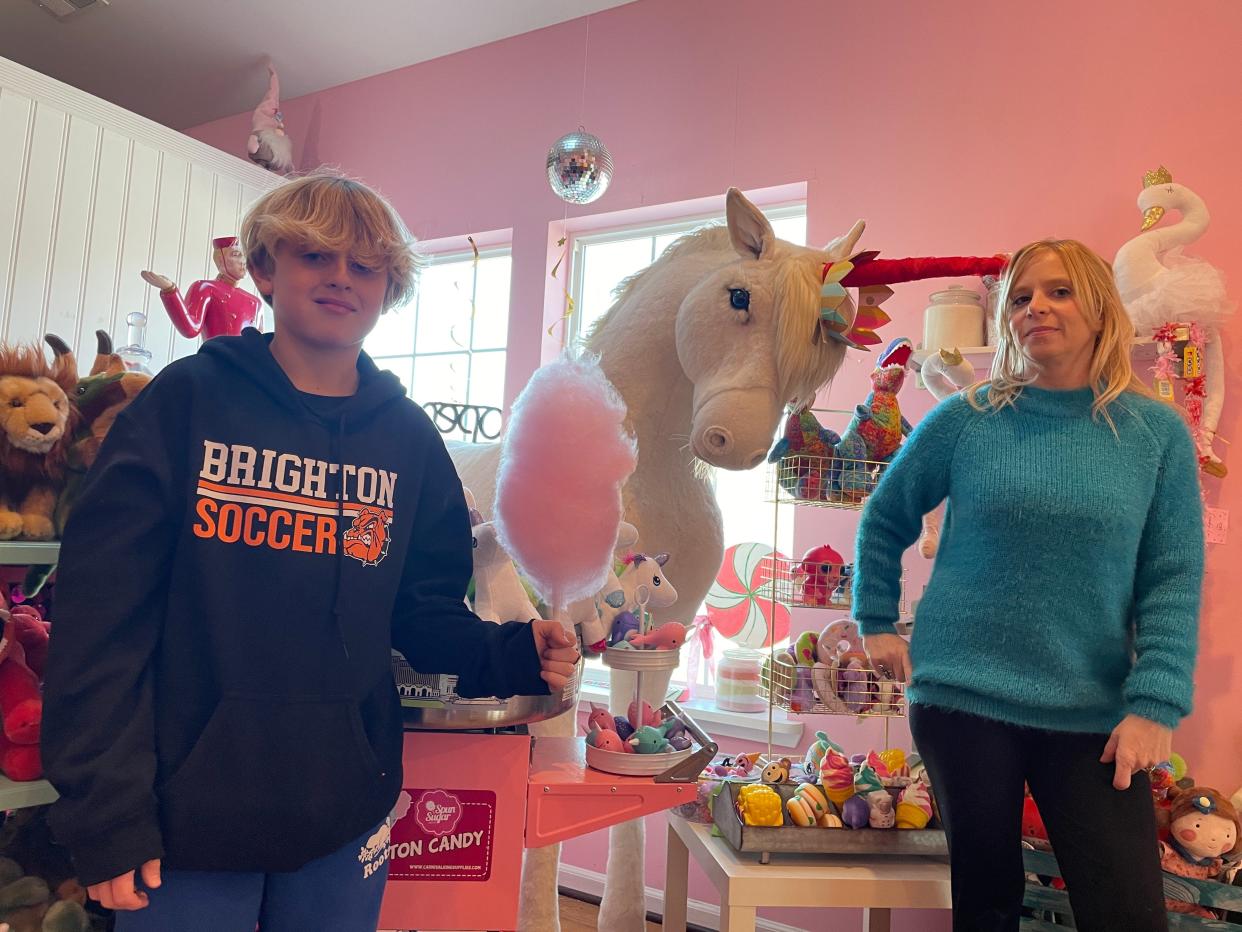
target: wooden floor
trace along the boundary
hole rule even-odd
[[[598,932],[598,906],[570,898],[561,895],[560,900],[560,920],[562,932]],[[659,932],[660,928],[657,924],[648,922],[646,926],[647,932]]]

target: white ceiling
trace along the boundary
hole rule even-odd
[[[111,0],[61,21],[39,8],[33,0],[0,0],[0,55],[179,130],[254,108],[266,90],[265,55],[271,56],[279,72],[282,99],[288,99],[594,13],[633,0]]]

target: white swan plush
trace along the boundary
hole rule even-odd
[[[1144,217],[1141,232],[1119,248],[1113,263],[1119,293],[1140,337],[1149,337],[1154,329],[1166,323],[1197,323],[1205,330],[1204,353],[1205,396],[1200,426],[1199,453],[1206,458],[1205,471],[1223,477],[1225,469],[1212,447],[1225,395],[1223,354],[1218,329],[1234,313],[1234,304],[1229,300],[1221,271],[1203,259],[1182,254],[1182,248],[1200,239],[1211,221],[1204,201],[1188,187],[1174,182],[1166,168],[1146,173],[1137,204]],[[1157,225],[1169,209],[1181,212],[1178,222],[1162,226]]]
[[[923,383],[937,400],[941,401],[963,389],[976,381],[974,365],[958,350],[941,349],[921,361],[919,370]],[[932,511],[924,515],[918,546],[920,554],[927,559],[933,558],[938,550],[943,509],[943,502]]]

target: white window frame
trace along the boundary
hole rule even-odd
[[[470,383],[473,376],[475,356],[502,354],[508,367],[508,334],[506,333],[503,347],[495,349],[475,350],[473,345],[476,325],[475,316],[471,320],[467,346],[463,349],[423,352],[417,351],[417,337],[421,298],[421,294],[417,293],[412,301],[415,305],[413,326],[414,342],[410,352],[388,354],[374,357],[379,361],[410,359],[412,363],[411,372],[411,383],[407,388],[407,395],[413,392],[413,373],[419,358],[430,358],[465,354],[468,358],[466,393],[469,398]],[[424,268],[473,261],[476,256],[472,250],[455,250],[423,256]],[[478,254],[479,261],[500,256],[512,257],[512,244],[504,244],[479,249]],[[477,265],[472,269],[471,296],[477,296]],[[509,324],[512,308],[512,293],[510,289],[509,306],[506,310],[506,328]],[[432,402],[444,402],[449,400],[433,398],[416,399],[417,404]],[[403,310],[407,305],[392,310]],[[503,408],[503,404],[496,406]]]

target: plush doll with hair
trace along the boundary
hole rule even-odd
[[[1210,788],[1197,786],[1177,791],[1167,814],[1169,841],[1160,843],[1161,866],[1166,873],[1201,880],[1216,880],[1223,874],[1227,861],[1232,861],[1242,854],[1242,820],[1233,804],[1219,792]],[[1213,919],[1218,918],[1214,912],[1197,904],[1197,890],[1188,886],[1183,887],[1166,877],[1165,893],[1178,892],[1186,899],[1166,898],[1166,907],[1171,911]]]

